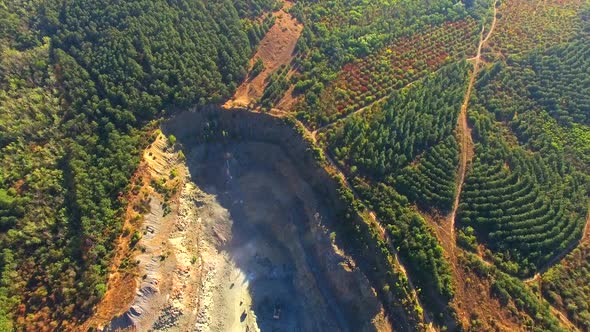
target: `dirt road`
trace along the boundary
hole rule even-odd
[[[459,116],[457,131],[459,137],[460,149],[460,159],[455,197],[453,203],[452,213],[450,215],[451,239],[453,243],[453,249],[451,255],[455,256],[454,250],[455,244],[455,221],[461,194],[465,179],[468,164],[472,159],[474,154],[473,139],[472,141],[471,129],[468,124],[467,113],[472,92],[476,79],[480,69],[481,61],[481,52],[484,45],[491,36],[495,28],[497,19],[497,0],[493,6],[494,15],[490,29],[484,39],[485,24],[482,28],[480,40],[475,58],[474,66],[468,84],[463,104],[462,104]]]

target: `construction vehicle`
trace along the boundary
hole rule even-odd
[[[274,308],[273,319],[278,320],[280,319],[281,309],[281,307],[279,303],[276,303]]]

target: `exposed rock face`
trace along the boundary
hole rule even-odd
[[[310,145],[294,128],[292,124],[268,115],[239,110],[229,111],[212,108],[198,112],[181,113],[163,125],[164,135],[174,134],[186,158],[181,163],[183,178],[179,183],[179,197],[170,203],[169,213],[164,213],[162,201],[156,193],[151,199],[150,210],[144,221],[144,235],[138,244],[142,249],[136,258],[139,263],[138,292],[130,308],[103,329],[108,332],[123,329],[170,331],[269,331],[273,329],[311,331],[385,331],[390,329],[380,303],[367,278],[351,258],[335,245],[332,225],[339,222],[338,214],[343,210],[336,191],[337,186],[329,174],[315,162]],[[168,171],[164,162],[158,173],[165,177]],[[163,159],[173,162],[174,158]]]

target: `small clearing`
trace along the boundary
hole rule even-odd
[[[240,107],[247,107],[253,105],[263,95],[269,76],[283,65],[289,65],[294,57],[296,44],[303,30],[303,25],[301,24],[287,12],[288,8],[292,7],[293,3],[289,1],[284,1],[284,7],[272,14],[276,19],[275,23],[270,29],[261,41],[257,51],[250,61],[250,71],[258,59],[261,59],[264,65],[264,70],[254,77],[249,74],[244,81],[238,88],[233,97],[224,104],[225,108]]]

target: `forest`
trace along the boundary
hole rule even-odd
[[[395,91],[382,103],[375,104],[372,108],[351,117],[329,129],[326,134],[326,142],[336,159],[344,164],[354,173],[355,171],[375,179],[385,179],[395,175],[429,147],[441,142],[452,134],[464,92],[467,68],[465,63],[448,66],[405,89]]]
[[[304,26],[291,60],[266,77],[262,95],[247,110],[266,113],[292,123],[312,146],[309,151],[330,174],[346,207],[334,237],[348,241],[360,263],[379,282],[374,286],[391,321],[404,316],[404,327],[418,330],[430,324],[438,331],[459,330],[590,331],[590,213],[590,3],[586,0],[447,0],[423,1],[299,0],[295,1],[257,0],[139,0],[133,1],[7,0],[0,3],[0,331],[71,331],[87,320],[108,289],[107,279],[116,248],[123,229],[128,194],[143,151],[152,141],[152,129],[175,114],[191,109],[224,104],[244,81],[265,72],[264,59],[253,57],[281,8]],[[480,297],[473,306],[473,292]]]
[[[30,330],[69,330],[76,320],[84,319],[106,290],[105,280],[115,241],[121,231],[121,217],[126,205],[124,195],[130,177],[139,163],[140,149],[148,143],[141,129],[165,110],[218,101],[230,94],[246,73],[246,64],[256,44],[269,26],[252,20],[275,6],[274,1],[181,1],[172,3],[163,1],[108,2],[98,1],[34,1],[30,2],[10,1],[0,6],[0,49],[3,54],[0,65],[1,152],[0,181],[1,216],[0,251],[0,324],[2,330],[26,327]]]
[[[482,241],[487,242],[498,251],[493,259],[512,263],[501,264],[512,273],[529,275],[553,258],[557,252],[569,251],[582,234],[587,207],[588,183],[587,144],[583,143],[587,122],[588,105],[584,72],[588,70],[587,37],[581,37],[546,50],[539,50],[495,64],[482,74],[478,82],[478,93],[474,112],[470,114],[476,140],[476,159],[466,182],[460,213],[461,222],[480,231]]]
[[[416,202],[422,209],[437,209],[443,212],[448,212],[451,207],[456,190],[455,175],[457,170],[459,149],[455,136],[448,136],[448,138],[429,149],[422,155],[415,165],[409,165],[404,168],[395,183],[399,192],[407,196],[410,200]]]

